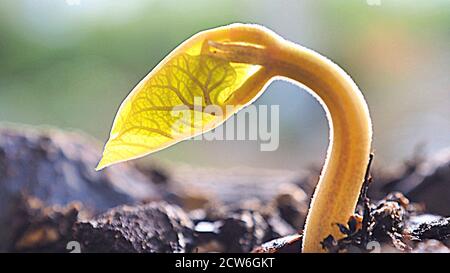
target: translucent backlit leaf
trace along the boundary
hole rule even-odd
[[[138,84],[123,102],[114,121],[109,140],[105,146],[103,156],[96,169],[101,169],[112,164],[140,157],[159,150],[217,127],[246,104],[250,98],[236,100],[232,100],[237,92],[249,93],[249,90],[239,90],[249,78],[254,77],[262,68],[258,66],[250,64],[231,62],[213,55],[202,53],[202,45],[208,42],[203,40],[195,43],[188,48],[177,49],[164,60]],[[226,107],[231,102],[233,111],[225,111]],[[212,112],[207,110],[208,106],[216,106]],[[236,97],[245,98],[241,93]]]

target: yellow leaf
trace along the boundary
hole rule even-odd
[[[208,53],[209,40],[200,35],[192,38],[176,49],[168,56],[138,84],[121,104],[113,124],[108,142],[105,146],[102,158],[96,169],[98,170],[115,163],[137,158],[162,149],[179,142],[210,130],[218,126],[256,97],[263,88],[261,77],[268,78],[265,69],[260,66],[246,63],[232,62]],[[208,106],[216,106],[215,110],[207,112]],[[227,104],[231,104],[233,111],[226,111]]]

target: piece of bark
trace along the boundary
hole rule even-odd
[[[192,251],[194,237],[193,226],[192,222],[182,209],[177,206],[168,204],[164,202],[154,202],[145,205],[133,206],[122,206],[114,208],[103,214],[98,216],[91,220],[77,223],[75,227],[75,238],[81,245],[81,252],[155,253],[173,253],[188,252]]]
[[[422,240],[429,239],[433,239],[443,241],[450,239],[450,217],[448,218],[441,218],[441,219],[423,223],[419,225],[416,229],[414,229],[411,233],[413,237]]]
[[[257,247],[252,250],[253,253],[300,253],[301,251],[302,239],[302,235],[298,234],[293,234],[295,235],[290,235],[275,239],[265,243]]]

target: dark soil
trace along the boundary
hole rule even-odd
[[[194,233],[193,224],[191,220],[183,210],[177,206],[171,205],[163,202],[137,206],[122,206],[114,208],[88,221],[76,223],[74,235],[75,239],[81,243],[81,251],[88,252],[136,252],[140,253],[147,252],[191,252],[194,246]]]
[[[311,194],[318,177],[318,169],[305,172],[293,172],[249,169],[217,170],[197,169],[186,167],[166,167],[155,164],[120,164],[100,172],[93,171],[102,150],[96,141],[80,133],[30,128],[2,128],[0,132],[0,252],[68,252],[73,249],[73,244],[79,244],[81,252],[254,252],[273,253],[300,252],[301,234]],[[415,156],[396,171],[388,174],[382,170],[373,169],[368,173],[357,210],[347,223],[338,224],[344,237],[338,240],[331,236],[324,238],[323,247],[330,252],[450,252],[450,208],[450,150],[430,159]]]
[[[69,205],[72,202],[77,202],[83,206],[83,216],[92,215],[122,204],[136,204],[146,200],[161,200],[163,195],[152,181],[151,177],[146,176],[128,164],[110,168],[102,172],[97,172],[93,169],[99,158],[101,149],[97,142],[91,138],[79,133],[21,127],[22,128],[0,128],[0,251],[22,250],[14,245],[18,243],[15,238],[17,231],[24,228],[10,223],[35,223],[34,219],[22,219],[20,208],[26,206],[26,201],[31,198],[36,199],[50,210]],[[39,213],[31,213],[30,217]]]

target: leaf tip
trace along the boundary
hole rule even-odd
[[[95,171],[100,171],[104,169],[105,168],[110,165],[109,163],[105,162],[105,160],[104,156],[103,156],[98,164],[95,168]]]

